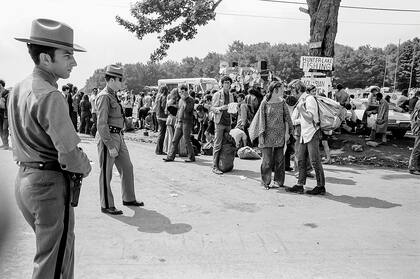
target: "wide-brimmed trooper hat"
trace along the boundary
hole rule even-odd
[[[111,64],[112,65],[108,65],[106,68],[105,74],[111,76],[122,78],[123,76],[123,68],[117,65]]]
[[[87,51],[82,47],[73,43],[73,29],[68,25],[54,20],[48,19],[35,19],[32,23],[30,37],[28,38],[15,38],[16,40],[32,44],[47,46],[68,50],[83,52]]]

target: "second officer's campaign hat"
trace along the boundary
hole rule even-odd
[[[31,44],[54,47],[57,48],[82,52],[86,51],[84,48],[78,45],[73,42],[73,30],[71,27],[64,23],[49,19],[35,19],[32,23],[31,30],[29,38],[15,38],[16,40],[24,42]]]
[[[123,68],[117,65],[113,64],[109,65],[106,68],[105,74],[109,76],[113,76],[115,77],[122,78],[123,76]]]

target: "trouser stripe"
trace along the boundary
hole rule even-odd
[[[66,183],[65,207],[64,216],[64,226],[62,236],[60,241],[59,248],[57,256],[56,267],[55,265],[54,279],[60,279],[61,277],[61,271],[65,253],[67,240],[69,221],[69,214],[70,192],[70,181],[67,180]]]
[[[103,176],[103,188],[105,204],[105,208],[109,208],[108,196],[107,189],[107,148],[105,144],[103,143],[104,148],[103,149],[104,154],[103,159],[103,164],[102,168]]]

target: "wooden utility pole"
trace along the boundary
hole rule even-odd
[[[411,67],[410,78],[408,92],[410,92],[411,87],[412,83],[412,79],[413,73],[414,65],[416,50],[416,45],[414,45],[413,50],[413,55]]]
[[[386,54],[385,64],[384,75],[382,88],[385,87],[386,74],[387,70],[387,60],[388,56]]]
[[[398,69],[399,60],[400,44],[400,39],[399,41],[397,52],[396,63],[396,65],[394,79],[394,80],[393,92],[395,92],[396,88],[396,81]]]

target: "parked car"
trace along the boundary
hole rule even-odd
[[[390,106],[388,118],[388,131],[390,131],[394,137],[399,138],[403,138],[407,131],[411,129],[410,118],[409,113],[405,113],[396,111],[392,109],[392,106]],[[354,110],[356,115],[359,120],[362,120],[363,114],[367,106],[368,100],[365,98],[358,100],[354,102],[356,109]]]

